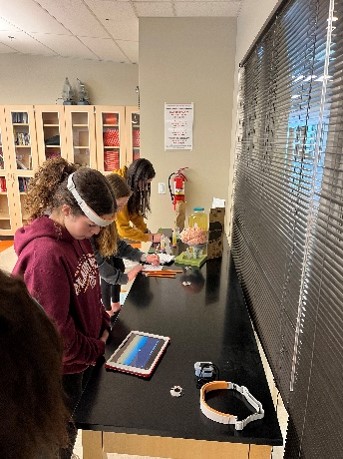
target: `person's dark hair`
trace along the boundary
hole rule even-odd
[[[77,190],[80,195],[88,205],[100,216],[108,214],[113,214],[117,208],[114,194],[110,185],[103,174],[96,170],[85,167],[78,168],[75,164],[69,162],[62,158],[55,158],[46,161],[39,169],[29,183],[26,202],[26,207],[29,217],[29,221],[48,213],[64,204],[70,205],[73,215],[83,215],[82,211],[75,199],[67,188],[67,183],[69,175],[74,172],[73,180]]]
[[[146,217],[146,213],[150,210],[150,199],[151,189],[149,181],[155,177],[155,171],[150,161],[144,158],[141,158],[134,161],[129,167],[126,174],[126,180],[132,192],[132,194],[128,202],[128,208],[129,214],[137,214]]]
[[[114,192],[115,198],[118,199],[123,198],[130,197],[131,193],[131,189],[129,185],[125,179],[119,175],[115,173],[111,173],[106,176],[106,178],[109,182]]]
[[[6,274],[0,270],[0,360],[1,364],[0,381],[0,406],[1,418],[0,441],[0,457],[10,459],[34,459],[38,457],[50,458],[55,457],[59,448],[66,446],[68,441],[67,430],[67,423],[70,418],[70,414],[65,406],[62,385],[62,344],[57,330],[44,311],[30,296],[24,283],[19,279]]]

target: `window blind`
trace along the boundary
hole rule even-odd
[[[343,69],[343,3],[332,0],[295,0],[283,2],[242,65],[240,73],[239,115],[234,176],[232,253],[249,309],[274,375],[276,383],[289,412],[289,426],[286,445],[286,457],[332,458],[340,456],[343,444],[343,432],[333,427],[341,420],[343,380],[342,354],[343,348],[343,233],[343,101],[342,97]]]

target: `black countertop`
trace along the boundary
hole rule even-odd
[[[114,327],[106,349],[107,359],[131,330],[136,330],[169,336],[172,340],[150,379],[146,379],[105,369],[102,361],[95,367],[91,378],[75,413],[77,428],[104,431],[205,440],[274,445],[282,445],[282,437],[248,314],[244,302],[232,259],[226,252],[221,259],[207,261],[199,271],[195,267],[191,286],[182,285],[183,275],[179,275],[174,279],[148,278],[138,275],[127,298],[121,314]],[[262,403],[266,416],[261,420],[250,422],[243,431],[235,431],[234,426],[221,424],[211,421],[202,414],[199,407],[199,390],[196,386],[194,367],[195,361],[211,361],[220,369],[219,379],[233,382],[247,387],[253,396]],[[238,415],[239,420],[252,413],[233,391],[222,390],[209,394],[209,403],[215,408]],[[175,385],[183,387],[183,395],[178,398],[170,396],[170,389]]]

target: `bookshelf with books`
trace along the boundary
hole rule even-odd
[[[140,136],[139,113],[137,107],[129,106],[102,106],[22,105],[0,106],[0,235],[13,235],[17,228],[27,221],[25,213],[25,201],[28,184],[35,172],[47,159],[55,157],[62,157],[83,166],[95,168],[106,174],[114,170],[130,163],[139,156],[140,148]]]
[[[32,177],[39,164],[34,110],[32,105],[4,106],[4,119],[6,135],[2,135],[2,140],[4,153],[7,174],[6,181],[6,195],[9,214],[10,217],[7,225],[3,230],[7,233],[11,234],[26,221],[24,208],[27,185],[29,181]]]

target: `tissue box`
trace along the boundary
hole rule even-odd
[[[222,256],[223,246],[224,222],[225,212],[225,208],[212,208],[209,213],[209,233],[208,237],[207,258],[208,259],[220,258]]]

